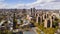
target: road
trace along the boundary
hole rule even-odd
[[[31,28],[31,30],[29,31],[25,31],[22,33],[27,34],[37,34],[36,29],[35,28]]]

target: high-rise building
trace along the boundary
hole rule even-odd
[[[34,16],[35,16],[36,10],[35,8],[31,8],[31,15]]]

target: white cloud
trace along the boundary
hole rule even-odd
[[[29,5],[32,7],[38,6],[42,4],[40,3],[48,3],[52,1],[55,1],[53,0],[37,0],[37,1]]]
[[[46,5],[42,6],[43,9],[43,6],[45,10],[45,8],[48,9],[60,9],[60,2],[51,2],[50,3],[46,3]]]
[[[43,4],[43,6],[36,6],[37,9],[40,9],[38,8],[43,9],[60,9],[60,2],[51,2]]]
[[[36,2],[25,4],[20,4],[20,3],[15,6],[15,7],[19,7],[26,8],[24,7],[29,8],[30,8],[42,5],[41,3],[45,3],[50,2],[55,0],[37,0]]]
[[[20,4],[20,3],[13,5],[6,3],[2,2],[6,0],[0,0],[1,1],[0,4],[0,8],[32,8],[33,7],[46,9],[60,9],[60,3],[56,3],[58,2],[54,3],[51,1],[56,1],[54,0],[37,0],[36,2],[24,4]]]

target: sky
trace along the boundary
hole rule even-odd
[[[26,8],[27,9],[31,8],[42,9],[60,9],[60,0],[0,0],[0,9],[12,9],[10,8],[16,9],[14,8],[21,9]]]

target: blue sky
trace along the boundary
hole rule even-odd
[[[32,3],[36,1],[37,0],[7,0],[3,2],[11,4],[23,3],[23,4]]]
[[[33,8],[34,7],[38,9],[60,9],[60,0],[0,0],[0,9],[3,8],[10,8],[8,9],[13,8],[19,8],[17,9],[26,8]]]

